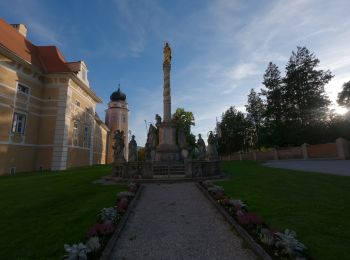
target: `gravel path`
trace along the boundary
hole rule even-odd
[[[121,235],[114,250],[112,259],[208,259],[256,259],[256,257],[250,249],[244,249],[246,244],[234,232],[231,227],[197,188],[194,183],[176,183],[172,184],[146,184],[142,194]]]
[[[278,168],[282,168],[296,170],[315,172],[332,174],[337,175],[350,176],[350,160],[291,160],[289,161],[269,161],[264,164],[266,166]]]

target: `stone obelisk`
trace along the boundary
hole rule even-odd
[[[157,146],[156,161],[163,162],[178,162],[180,157],[179,153],[179,149],[176,143],[176,123],[172,122],[171,115],[170,75],[171,65],[171,49],[169,43],[165,43],[164,49],[163,54],[164,52],[163,71],[164,75],[163,96],[163,121],[158,125],[159,135],[159,145]]]

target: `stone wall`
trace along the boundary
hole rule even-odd
[[[350,159],[350,142],[342,138],[338,138],[335,143],[318,144],[314,145],[304,144],[298,147],[274,148],[265,151],[261,151],[239,152],[227,155],[220,156],[220,160],[256,160],[260,161],[275,160],[302,159],[320,159],[324,158],[333,159]]]
[[[309,145],[307,145],[307,150],[309,158],[333,158],[337,157],[337,150],[336,143],[326,143],[328,144]]]

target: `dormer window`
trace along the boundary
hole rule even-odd
[[[66,63],[73,72],[75,72],[79,79],[80,79],[88,86],[89,86],[88,77],[88,69],[84,61],[76,61],[78,62],[74,62]]]

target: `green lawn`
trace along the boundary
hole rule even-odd
[[[271,228],[280,229],[288,228],[296,231],[299,240],[309,248],[310,255],[316,259],[350,259],[350,177],[323,174],[279,169],[264,167],[254,162],[241,162],[223,162],[221,166],[223,171],[231,176],[231,180],[217,183],[225,188],[225,192],[234,198],[239,198],[246,202],[250,210],[258,213]]]
[[[98,212],[101,208],[114,205],[117,193],[126,187],[124,186],[105,186],[91,183],[96,179],[111,172],[110,166],[93,166],[91,167],[84,167],[62,172],[25,173],[12,176],[0,177],[0,229],[1,233],[0,240],[0,259],[62,259],[64,252],[63,247],[65,243],[83,242],[87,229],[96,221]]]

